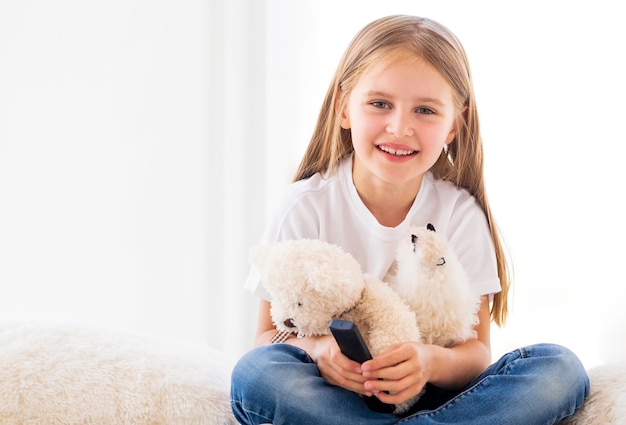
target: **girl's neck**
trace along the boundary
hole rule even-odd
[[[386,227],[395,227],[403,222],[412,206],[421,185],[421,176],[418,180],[414,180],[401,185],[385,183],[374,178],[360,178],[353,175],[353,180],[356,190],[364,204],[377,220],[382,225]]]

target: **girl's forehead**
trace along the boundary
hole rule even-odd
[[[368,66],[363,69],[363,73],[361,76],[368,74],[373,75],[382,73],[395,65],[414,64],[424,65],[434,69],[433,65],[429,62],[421,55],[406,48],[393,48],[395,49],[385,51],[372,57]]]
[[[376,78],[393,69],[409,65],[416,68],[428,69],[430,72],[434,72],[443,78],[443,77],[435,68],[432,64],[424,59],[420,56],[415,54],[409,55],[405,54],[401,56],[399,55],[389,57],[376,61],[372,61],[369,67],[363,69],[363,71],[358,80]]]

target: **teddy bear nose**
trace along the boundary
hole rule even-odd
[[[286,327],[293,328],[295,327],[295,325],[292,319],[290,318],[288,319],[287,319],[283,322]]]

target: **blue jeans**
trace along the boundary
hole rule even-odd
[[[457,424],[472,425],[533,425],[554,424],[572,415],[582,404],[589,392],[589,381],[583,365],[571,351],[558,345],[542,344],[519,349],[505,355],[460,391],[447,391],[428,385],[425,394],[411,411],[402,418],[370,410],[358,394],[330,384],[320,376],[317,366],[303,350],[287,344],[273,344],[255,348],[242,357],[233,370],[231,386],[231,404],[234,415],[241,424],[308,425],[353,425],[357,424],[386,425],[394,424],[409,425]]]

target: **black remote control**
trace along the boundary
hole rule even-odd
[[[366,361],[372,359],[371,354],[357,326],[353,322],[345,320],[340,320],[336,319],[331,321],[330,329],[342,352],[348,358],[361,364]],[[375,411],[383,413],[393,413],[396,407],[392,404],[384,403],[374,396],[364,397],[369,408]]]

